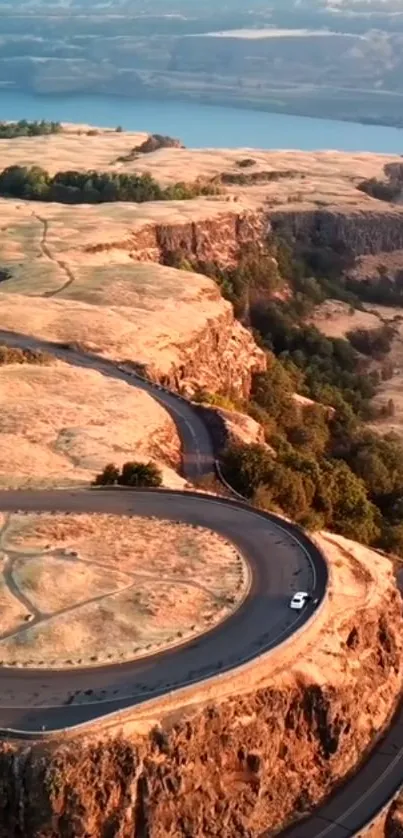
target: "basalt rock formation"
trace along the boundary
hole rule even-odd
[[[356,257],[364,255],[399,250],[403,249],[403,215],[400,209],[391,207],[384,211],[379,211],[374,207],[363,209],[336,207],[314,209],[306,208],[272,211],[270,217],[272,228],[277,234],[304,244],[331,248],[342,244]]]

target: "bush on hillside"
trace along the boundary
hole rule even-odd
[[[134,487],[154,487],[159,488],[162,484],[162,474],[160,469],[151,460],[147,463],[137,462],[126,462],[120,471],[113,463],[109,464],[104,468],[103,472],[97,475],[93,483],[94,486],[111,486],[116,485]]]

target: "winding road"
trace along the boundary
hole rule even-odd
[[[54,490],[48,491],[0,491],[0,511],[28,511],[97,512],[158,517],[209,527],[231,540],[239,549],[250,565],[252,582],[248,596],[239,609],[227,620],[199,638],[156,655],[125,664],[66,671],[0,669],[0,723],[4,736],[18,730],[28,738],[34,738],[45,724],[48,731],[90,722],[153,697],[199,682],[247,662],[285,641],[315,615],[312,603],[300,614],[289,610],[289,599],[296,589],[306,590],[321,601],[325,595],[328,575],[326,563],[318,549],[299,528],[270,514],[261,512],[239,502],[193,492],[88,490]],[[393,795],[403,781],[403,716],[402,712],[395,720],[385,738],[372,753],[362,769],[322,808],[284,833],[291,838],[341,838],[355,835]],[[212,442],[207,428],[189,403],[177,396],[100,357],[19,334],[0,331],[0,343],[46,351],[70,364],[94,369],[146,390],[167,409],[175,421],[182,443],[183,474],[190,479],[212,473],[215,463]],[[73,698],[66,704],[55,703],[54,693],[66,691]],[[74,695],[88,695],[88,704],[74,704]]]

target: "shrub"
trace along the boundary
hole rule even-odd
[[[236,165],[241,168],[247,168],[252,166],[256,164],[256,160],[252,158],[243,158],[237,161],[236,160]]]
[[[136,487],[160,487],[162,484],[162,474],[159,468],[153,462],[149,461],[148,463],[134,462],[129,462],[125,463],[120,471],[113,463],[109,464],[104,468],[103,472],[97,475],[93,483],[94,486],[101,486],[116,485]]]
[[[96,476],[93,485],[98,486],[112,485],[116,485],[118,482],[120,474],[119,470],[113,463],[109,463],[111,464],[106,465],[104,469],[100,474]]]
[[[118,480],[119,485],[127,486],[160,487],[162,484],[162,474],[160,469],[151,460],[147,463],[128,462],[123,465],[121,474]]]

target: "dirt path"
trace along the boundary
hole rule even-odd
[[[7,534],[10,522],[9,516],[0,532],[0,546],[5,556],[3,576],[10,594],[16,598],[26,610],[32,614],[32,619],[26,624],[0,635],[0,641],[13,638],[36,626],[41,626],[69,613],[73,612],[85,606],[93,604],[134,588],[138,583],[149,582],[159,585],[172,585],[187,586],[199,589],[218,604],[222,604],[222,598],[200,583],[187,578],[132,571],[118,571],[121,575],[130,578],[129,584],[78,602],[52,613],[44,612],[37,608],[18,586],[13,573],[15,563],[19,560],[36,559],[44,555],[43,551],[32,552],[28,554],[23,551],[11,550],[4,544],[4,539]],[[55,550],[46,551],[45,557],[51,557],[62,562],[67,562],[77,565],[82,564],[91,567],[100,569],[113,575],[114,568],[99,562],[89,559],[83,559],[78,556],[70,556]]]
[[[43,613],[38,609],[37,609],[25,594],[18,587],[13,576],[13,569],[14,559],[10,558],[4,543],[4,538],[7,534],[10,523],[10,517],[8,515],[0,532],[0,548],[4,554],[5,558],[3,569],[3,577],[10,594],[30,613],[32,613],[35,621],[41,619]],[[4,639],[2,635],[0,639]]]
[[[47,298],[55,297],[56,296],[70,286],[75,280],[75,276],[69,267],[65,262],[54,257],[48,245],[47,240],[49,229],[49,224],[48,220],[40,216],[36,213],[33,213],[34,218],[42,225],[42,236],[40,242],[40,247],[43,254],[48,260],[59,267],[62,272],[66,275],[67,279],[59,288],[53,291],[44,292],[43,296]]]

